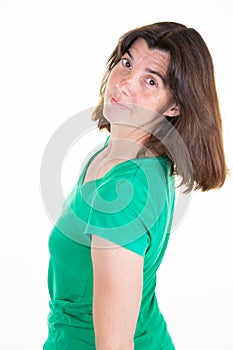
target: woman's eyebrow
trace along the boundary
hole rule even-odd
[[[129,50],[126,50],[127,55],[128,54],[132,61],[134,61],[134,59],[132,55]]]
[[[145,71],[152,74],[157,75],[162,81],[165,86],[166,84],[166,80],[164,76],[159,72],[151,69],[150,68],[146,68]],[[130,51],[128,50],[126,50],[126,52],[129,56],[132,61],[134,61],[134,59]]]
[[[145,71],[152,74],[157,75],[162,81],[164,85],[166,85],[166,81],[162,74],[157,71],[155,71],[149,68],[146,68]]]

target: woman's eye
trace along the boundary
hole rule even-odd
[[[147,80],[148,84],[152,86],[157,86],[157,85],[156,81],[150,78],[148,79]]]
[[[132,67],[131,66],[130,61],[128,59],[124,58],[122,58],[122,64],[128,68]]]

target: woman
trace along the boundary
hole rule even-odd
[[[174,176],[179,175],[188,192],[195,189],[204,191],[222,187],[227,173],[224,155],[220,114],[216,90],[211,56],[202,38],[195,30],[174,22],[161,22],[134,29],[122,36],[108,61],[100,92],[100,102],[93,114],[93,120],[98,120],[99,130],[106,128],[110,133],[103,147],[91,157],[83,170],[77,183],[64,205],[62,213],[51,233],[49,242],[50,258],[48,282],[51,299],[50,304],[51,311],[48,318],[49,334],[43,350],[94,350],[137,349],[144,350],[175,349],[165,321],[159,309],[155,293],[156,273],[166,250],[172,223],[175,191]]]

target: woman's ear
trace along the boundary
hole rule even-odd
[[[177,104],[175,103],[167,109],[163,114],[165,116],[172,117],[179,116],[180,114],[180,106]]]

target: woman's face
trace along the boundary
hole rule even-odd
[[[137,126],[149,125],[153,120],[156,113],[163,115],[169,115],[174,116],[178,112],[173,102],[172,95],[169,89],[165,84],[165,79],[169,62],[169,53],[163,51],[158,49],[149,49],[144,39],[138,39],[122,57],[119,63],[111,71],[106,85],[106,89],[104,97],[104,116],[111,123],[117,122],[126,123],[132,123]]]

